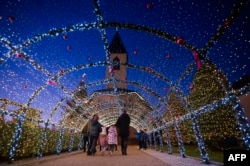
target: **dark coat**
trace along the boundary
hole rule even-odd
[[[130,118],[128,114],[127,113],[123,113],[118,119],[115,125],[119,128],[119,136],[123,137],[127,137],[129,136],[129,132]]]
[[[91,119],[90,121],[89,119],[88,126],[88,135],[94,137],[98,137],[100,132],[102,131],[102,126],[97,120]]]

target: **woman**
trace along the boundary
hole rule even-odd
[[[92,119],[89,120],[88,125],[88,131],[89,141],[87,155],[95,155],[96,151],[96,146],[99,135],[99,134],[102,130],[101,126],[103,126],[99,123],[98,119],[99,121],[99,116],[96,114],[94,114]]]

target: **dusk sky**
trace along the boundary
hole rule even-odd
[[[178,82],[182,74],[186,72],[189,65],[195,63],[192,69],[180,83],[179,87],[185,95],[189,95],[189,87],[192,83],[197,67],[192,51],[187,45],[198,50],[202,50],[216,33],[221,26],[226,26],[225,31],[218,39],[214,40],[213,45],[207,49],[206,57],[212,61],[225,75],[231,84],[238,80],[243,76],[250,73],[250,11],[250,4],[246,0],[238,15],[233,16],[234,20],[227,20],[235,7],[237,0],[174,0],[170,1],[166,0],[102,0],[98,1],[99,7],[94,6],[93,0],[0,0],[0,98],[6,98],[25,105],[30,101],[36,90],[47,84],[32,100],[30,106],[43,110],[42,118],[46,119],[53,108],[60,100],[75,90],[81,80],[85,79],[86,83],[95,84],[87,89],[89,94],[96,90],[105,89],[105,84],[95,85],[99,81],[104,80],[106,67],[97,65],[93,67],[77,69],[74,67],[94,63],[98,64],[107,60],[107,51],[104,44],[109,44],[117,31],[118,31],[128,54],[128,63],[154,71],[164,76],[174,84]],[[144,72],[135,68],[127,68],[127,76],[124,80],[137,82],[144,87],[149,88],[161,97],[166,96],[171,83],[158,78],[150,72]],[[159,102],[159,98],[132,84],[128,84],[128,89],[136,91],[155,108]],[[154,29],[169,35],[169,37],[162,37],[154,31],[146,32],[142,27]],[[62,108],[60,108],[52,119],[56,122],[61,119]],[[54,76],[64,70],[71,70],[55,81]],[[102,29],[101,21],[105,23],[115,23]],[[95,9],[101,10],[99,14],[95,14]],[[66,91],[62,90],[58,83],[62,85]],[[181,38],[181,42],[176,40]],[[52,33],[53,29],[56,34]]]

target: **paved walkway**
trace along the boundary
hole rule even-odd
[[[121,153],[119,150],[114,152],[113,156],[109,156],[107,151],[103,157],[99,151],[98,151],[95,156],[87,156],[86,153],[80,152],[80,151],[68,153],[64,153],[59,155],[52,155],[40,158],[36,158],[16,161],[10,164],[4,163],[0,163],[1,166],[7,165],[12,166],[32,166],[36,165],[43,166],[84,166],[82,165],[89,166],[95,166],[99,165],[104,166],[222,166],[222,163],[218,163],[212,162],[208,165],[209,164],[202,164],[201,159],[198,159],[190,157],[182,158],[180,155],[176,154],[169,155],[169,154],[149,149],[145,150],[138,150],[137,146],[129,146],[128,151],[128,156],[121,155]]]

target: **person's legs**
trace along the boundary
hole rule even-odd
[[[89,136],[89,142],[88,146],[87,155],[91,155],[91,151],[93,142],[93,137]]]
[[[128,137],[124,137],[124,146],[123,144],[124,150],[124,155],[127,155],[127,151],[128,141]]]
[[[84,138],[83,143],[83,152],[86,152],[86,142]]]
[[[112,155],[114,150],[114,144],[110,144],[109,147],[109,154]]]
[[[143,141],[139,140],[139,151],[142,147],[142,142]]]
[[[123,156],[124,154],[124,137],[121,136],[121,149]]]
[[[109,151],[113,152],[114,150],[114,144],[110,144],[109,147]]]
[[[101,146],[101,153],[103,156],[106,150],[106,146]]]
[[[106,145],[104,146],[102,146],[102,151],[106,151],[107,147]]]
[[[96,147],[98,138],[96,137],[92,137],[91,151],[91,153],[93,156],[96,152]]]
[[[147,149],[147,140],[145,140],[143,141],[144,149]]]
[[[87,152],[86,151],[87,146],[88,138],[87,136],[84,136],[83,141],[83,152]]]
[[[123,155],[127,155],[127,151],[128,141],[128,137],[121,137],[121,147],[122,153]]]

